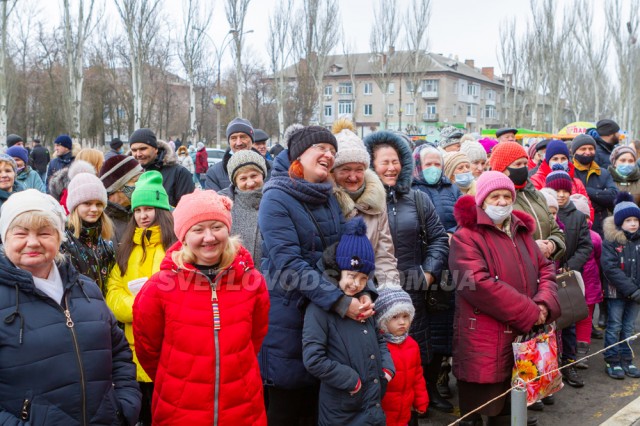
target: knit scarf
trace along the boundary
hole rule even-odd
[[[382,335],[385,340],[386,341],[390,343],[399,344],[403,343],[406,339],[408,335],[408,332],[407,332],[400,336],[396,336],[392,334],[387,332],[383,332]]]
[[[278,172],[273,174],[264,187],[263,194],[272,189],[279,189],[300,201],[315,204],[323,204],[327,202],[333,191],[333,184],[330,182],[316,183],[312,183],[302,179],[290,177],[287,172]]]
[[[233,200],[235,204],[247,209],[251,209],[258,210],[259,205],[262,198],[262,189],[247,191],[243,191],[236,189]]]

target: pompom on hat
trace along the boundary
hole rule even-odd
[[[516,198],[516,192],[514,184],[511,179],[501,172],[493,171],[483,172],[476,182],[476,191],[475,200],[477,206],[482,207],[487,196],[492,192],[498,190],[510,190],[514,202]]]
[[[336,250],[336,262],[341,271],[353,271],[363,273],[369,275],[375,268],[375,255],[371,243],[366,234],[366,225],[364,221],[361,217],[357,216],[345,224],[344,231],[338,244]]]
[[[231,210],[233,203],[229,198],[219,195],[214,190],[201,190],[197,189],[192,193],[183,195],[177,205],[173,212],[174,222],[174,231],[179,241],[183,241],[185,236],[189,229],[200,222],[209,221],[217,221],[222,222],[230,231],[232,224]]]
[[[389,332],[387,325],[389,320],[396,315],[403,313],[408,313],[412,322],[415,315],[415,308],[408,293],[399,287],[386,287],[379,289],[378,296],[375,302],[375,317],[376,323],[379,329],[386,333]]]
[[[573,188],[573,183],[572,179],[568,173],[563,170],[557,170],[548,174],[546,178],[546,186],[555,190],[555,191],[564,190],[571,193]]]
[[[635,217],[640,219],[640,209],[633,201],[633,197],[630,193],[626,192],[620,192],[616,198],[616,202],[613,214],[616,227],[620,228],[626,219],[630,217]]]

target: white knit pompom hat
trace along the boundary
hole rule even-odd
[[[364,164],[367,169],[370,165],[370,156],[362,140],[354,132],[344,129],[335,135],[338,144],[338,148],[335,159],[334,165],[334,169],[344,164],[351,163],[359,163]]]

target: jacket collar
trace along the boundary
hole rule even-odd
[[[587,181],[591,174],[595,174],[599,176],[601,175],[601,169],[599,165],[594,161],[592,161],[589,165],[585,166],[579,162],[574,158],[573,160],[573,164],[576,170],[580,171],[582,172],[587,171],[587,177],[586,179]]]
[[[497,229],[493,222],[480,206],[476,206],[474,197],[470,195],[466,195],[458,199],[454,207],[454,216],[459,226],[471,229],[476,229],[482,227],[487,227],[491,229]],[[535,222],[532,217],[522,211],[514,210],[511,216],[511,234],[514,235],[519,232],[523,232],[529,234],[534,234],[536,227]]]
[[[383,185],[376,173],[372,169],[367,169],[364,174],[364,191],[355,202],[344,189],[336,185],[334,191],[339,204],[344,215],[347,217],[356,209],[366,214],[376,215],[386,210],[386,193]]]

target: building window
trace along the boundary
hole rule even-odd
[[[364,95],[372,95],[373,93],[373,83],[369,82],[368,83],[364,83]]]
[[[332,86],[330,85],[328,85],[324,87],[324,96],[328,98],[331,98],[332,96],[332,91],[333,93]]]
[[[343,83],[339,83],[338,90],[338,94],[343,95],[351,95],[352,93],[352,83],[350,82],[345,82]]]
[[[468,104],[467,107],[467,116],[472,117],[477,117],[477,110],[476,105],[472,104]]]
[[[339,115],[348,114],[352,114],[352,105],[353,105],[351,101],[340,101],[338,105],[338,113]]]
[[[453,94],[458,94],[458,82],[454,82],[453,85]]]
[[[469,84],[467,87],[467,94],[470,96],[478,96],[480,91],[480,86],[476,84]]]
[[[333,115],[333,105],[331,104],[325,104],[324,107],[324,116],[327,117],[332,117]]]
[[[395,92],[395,83],[392,82],[388,84],[387,90],[387,94],[394,94]]]
[[[407,116],[411,116],[415,115],[415,104],[413,103],[406,103],[405,105],[405,109],[404,114]]]
[[[486,98],[487,100],[491,100],[495,101],[496,99],[496,94],[495,90],[492,90],[490,89],[486,91]]]
[[[438,80],[430,79],[426,80],[422,80],[422,86],[421,88],[423,93],[438,93]]]
[[[430,115],[433,115],[437,113],[437,108],[436,103],[427,103],[426,106],[426,113]],[[455,112],[455,107],[454,110]]]
[[[394,116],[395,114],[395,105],[393,104],[387,104],[387,116]]]
[[[486,107],[485,105],[484,114],[485,118],[493,119],[497,119],[497,112],[496,107],[491,105],[487,105]]]
[[[371,104],[365,104],[364,107],[364,115],[367,116],[371,116],[373,113],[373,105]]]
[[[414,82],[412,81],[406,81],[406,92],[409,93],[413,93],[414,91]]]

